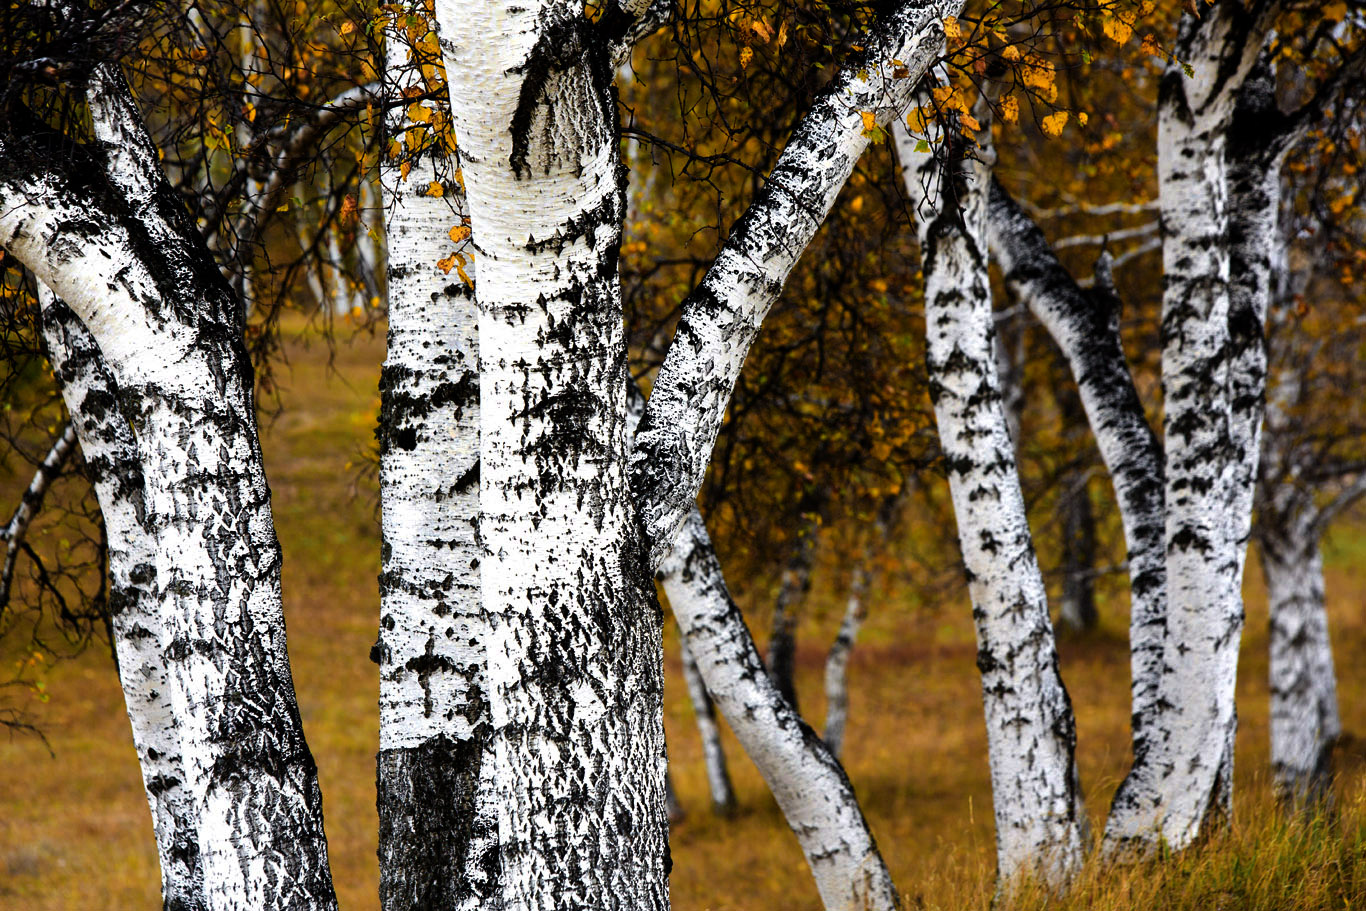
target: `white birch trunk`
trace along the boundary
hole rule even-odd
[[[938,55],[943,41],[942,18],[959,13],[963,0],[934,0],[926,3],[904,2],[874,23],[863,38],[864,52],[842,69],[795,130],[755,201],[734,225],[723,248],[697,288],[685,299],[675,336],[653,386],[631,458],[632,486],[644,524],[652,567],[657,567],[673,546],[677,531],[693,506],[730,397],[749,348],[796,261],[826,217],[855,164],[875,134],[864,118],[868,115],[880,130],[905,110],[917,82]]]
[[[917,223],[924,272],[928,373],[941,446],[944,453],[975,620],[985,712],[997,837],[998,872],[1003,884],[1028,874],[1053,884],[1064,882],[1082,861],[1084,816],[1074,760],[1075,728],[1070,701],[1060,678],[1045,589],[1033,547],[1000,390],[994,346],[994,322],[987,274],[986,211],[992,153],[987,141],[977,154],[984,160],[955,160],[965,151],[957,142],[940,151],[950,162],[914,150],[916,142],[899,122],[893,132]]]
[[[694,711],[697,727],[701,741],[713,812],[723,816],[731,814],[736,809],[736,800],[729,774],[713,701],[707,690],[699,668],[685,637],[680,640],[680,653],[684,679]],[[666,580],[666,588],[671,584]]]
[[[440,146],[429,138],[425,149],[409,148],[407,105],[388,109],[386,135],[399,144],[399,156],[381,159],[380,174],[388,258],[388,350],[381,377],[380,468],[382,543],[379,637],[372,655],[380,665],[380,751],[377,758],[377,799],[380,821],[380,894],[383,911],[445,911],[495,907],[498,900],[497,808],[495,802],[485,649],[488,632],[480,588],[478,315],[472,288],[437,264],[452,251],[451,229],[463,224],[463,196],[450,162],[434,159]],[[426,87],[403,30],[386,29],[385,96],[398,98],[411,86]],[[441,179],[443,196],[429,194],[432,180]],[[413,6],[407,13],[420,16],[426,7]],[[405,181],[401,165],[412,168]]]
[[[775,689],[766,672],[739,610],[730,597],[703,521],[694,507],[688,517],[676,545],[660,570],[667,597],[706,685],[731,728],[765,780],[801,846],[827,911],[892,911],[899,906],[898,894],[862,813],[852,787],[839,762]]]
[[[69,308],[40,286],[44,339],[94,487],[109,543],[109,612],[115,657],[156,836],[164,907],[173,911],[197,911],[206,907],[200,880],[198,843],[193,812],[186,789],[177,727],[167,689],[167,668],[162,655],[167,644],[159,611],[155,572],[156,542],[143,523],[143,481],[133,431],[120,409],[118,390],[102,359],[98,346]]]
[[[441,2],[437,9],[479,265],[480,386],[482,587],[490,629],[487,649],[499,811],[498,826],[504,903],[511,908],[666,908],[668,857],[662,715],[661,617],[653,599],[626,479],[626,355],[616,262],[624,203],[608,39],[571,3]]]
[[[1162,451],[1147,419],[1128,367],[1119,332],[1119,301],[1102,285],[1089,293],[1081,289],[1057,258],[1042,232],[996,180],[992,184],[987,221],[991,250],[1011,291],[1028,306],[1061,350],[1076,381],[1082,405],[1114,487],[1127,544],[1130,582],[1130,641],[1134,755],[1143,754],[1147,719],[1151,718],[1161,673],[1166,614],[1165,518]]]
[[[1235,404],[1238,369],[1231,333],[1228,137],[1236,97],[1261,48],[1272,4],[1220,3],[1203,19],[1183,17],[1174,60],[1159,88],[1158,171],[1163,233],[1163,358],[1168,612],[1159,694],[1146,721],[1151,736],[1115,797],[1105,832],[1106,851],[1152,852],[1160,843],[1179,850],[1231,814],[1233,747],[1236,728],[1235,691],[1238,649],[1244,616],[1240,585],[1251,510],[1251,478],[1245,464],[1257,458],[1250,425],[1260,421],[1260,393],[1253,408]],[[1188,63],[1194,76],[1182,74]]]
[[[314,762],[304,740],[289,669],[280,596],[280,559],[256,430],[250,363],[242,342],[242,306],[231,294],[176,196],[160,175],[156,154],[120,82],[99,76],[90,93],[99,160],[80,164],[6,136],[0,142],[4,178],[0,180],[0,243],[70,306],[97,341],[137,430],[138,456],[144,472],[146,518],[156,540],[155,572],[167,644],[162,654],[181,750],[185,788],[195,823],[207,907],[335,908]],[[88,172],[103,167],[110,183]]]

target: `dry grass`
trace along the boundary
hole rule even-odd
[[[265,430],[264,441],[285,557],[285,594],[295,677],[308,737],[321,771],[335,879],[345,909],[376,907],[374,778],[377,673],[366,657],[375,634],[378,547],[372,483],[358,477],[357,457],[371,445],[381,340],[340,345],[331,375],[323,348],[292,346],[292,366],[281,373],[286,411]],[[914,616],[897,604],[878,604],[852,662],[853,704],[845,758],[871,823],[910,908],[986,909],[992,898],[993,841],[984,736],[967,604],[955,602]],[[0,740],[0,909],[147,909],[159,906],[152,834],[115,675],[107,654],[94,650],[46,675],[51,702],[35,709],[56,756],[31,737]],[[1268,798],[1264,610],[1255,578],[1249,581],[1249,620],[1239,684],[1238,814],[1231,834],[1166,864],[1088,871],[1067,898],[1023,893],[1015,905],[1064,909],[1316,909],[1366,907],[1364,752],[1351,746],[1341,755],[1340,819],[1287,827],[1275,814]],[[728,734],[726,740],[742,809],[733,819],[714,819],[708,811],[700,751],[675,659],[669,660],[666,717],[677,787],[690,816],[674,831],[672,895],[680,911],[819,908],[803,858],[757,774]],[[1098,824],[1128,759],[1127,659],[1123,617],[1110,612],[1099,634],[1063,642],[1063,669],[1078,715],[1081,767],[1091,814]],[[1366,590],[1366,537],[1343,535],[1329,549],[1329,586],[1346,731],[1366,732],[1366,671],[1351,659],[1366,647],[1366,623],[1358,607]],[[808,717],[821,719],[820,674],[824,650],[837,624],[835,592],[819,597],[802,632],[798,679]]]

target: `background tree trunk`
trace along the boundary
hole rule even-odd
[[[707,690],[700,671],[680,628],[680,653],[684,678],[693,708],[702,745],[713,811],[720,815],[730,815],[737,805],[722,744],[713,701]],[[672,583],[665,577],[666,588]]]

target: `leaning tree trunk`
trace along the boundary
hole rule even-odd
[[[999,875],[1004,883],[1029,873],[1053,883],[1065,881],[1082,860],[1084,823],[1075,762],[1075,725],[1070,701],[1060,676],[1045,590],[1033,546],[997,378],[992,305],[987,273],[986,210],[991,153],[988,133],[982,134],[977,160],[959,159],[966,150],[960,142],[948,142],[947,164],[934,154],[915,152],[915,142],[902,123],[893,132],[916,217],[923,264],[928,372],[941,445],[945,457],[975,620],[992,781]]]
[[[1115,490],[1128,551],[1130,586],[1130,643],[1134,756],[1142,756],[1146,749],[1146,720],[1152,718],[1161,672],[1166,619],[1165,518],[1162,451],[1147,419],[1127,364],[1119,331],[1119,299],[1104,279],[1092,292],[1083,291],[1057,258],[1040,229],[996,180],[992,182],[988,218],[991,250],[1013,295],[1027,304],[1067,359],[1087,418]],[[1097,278],[1109,278],[1103,263]]]
[[[862,813],[852,787],[840,763],[783,698],[768,677],[739,610],[731,598],[702,518],[695,508],[690,512],[675,547],[660,569],[666,595],[706,685],[731,728],[765,780],[801,846],[827,911],[892,911],[899,906],[898,894]]]
[[[45,288],[40,288],[44,337],[52,367],[79,438],[87,473],[91,476],[109,544],[108,566],[110,627],[120,679],[153,822],[161,870],[163,905],[174,911],[196,911],[207,908],[200,881],[198,836],[185,782],[179,739],[167,686],[167,668],[162,656],[168,644],[159,606],[155,572],[156,541],[139,517],[144,508],[144,484],[132,428],[120,409],[120,394],[95,342],[73,312]]]
[[[693,708],[701,741],[713,812],[723,816],[732,813],[736,807],[736,800],[723,748],[713,700],[707,690],[701,673],[685,638],[680,640],[680,652],[683,674]],[[666,580],[666,588],[670,583]]]
[[[479,268],[479,335],[483,356],[480,373],[480,475],[483,603],[490,625],[487,652],[499,811],[498,834],[503,900],[507,907],[665,909],[668,856],[662,704],[661,627],[626,479],[626,353],[617,265],[624,200],[611,64],[604,37],[575,3],[528,5],[481,2],[438,2],[442,41]]]
[[[1255,468],[1256,450],[1247,447],[1249,410],[1241,406],[1231,334],[1228,157],[1228,129],[1236,96],[1254,63],[1269,22],[1268,3],[1247,8],[1228,2],[1216,5],[1205,18],[1183,17],[1174,58],[1159,89],[1158,171],[1163,233],[1163,357],[1168,612],[1158,697],[1144,723],[1151,736],[1115,797],[1105,834],[1107,850],[1149,852],[1161,844],[1180,850],[1231,814],[1237,656],[1244,616],[1240,585],[1250,519],[1252,475],[1245,470],[1248,459]],[[1194,69],[1193,79],[1184,76],[1183,67]]]
[[[0,243],[70,306],[95,339],[120,390],[122,408],[138,428],[137,449],[144,476],[146,521],[155,538],[155,575],[165,626],[166,687],[181,748],[184,787],[195,829],[206,905],[263,909],[335,907],[315,764],[305,743],[288,662],[280,589],[280,557],[256,429],[251,366],[243,341],[243,313],[158,164],[157,154],[120,78],[97,72],[90,96],[97,145],[93,151],[56,141],[31,143],[43,127],[30,123],[0,139]]]
[[[472,288],[449,273],[454,238],[469,233],[463,222],[463,195],[438,142],[413,126],[408,105],[395,105],[385,118],[391,148],[379,165],[388,255],[388,352],[381,376],[380,463],[382,554],[379,637],[373,655],[380,667],[380,750],[377,759],[381,907],[386,911],[476,909],[496,904],[498,881],[497,822],[484,643],[487,636],[479,574],[479,396],[477,312]],[[406,25],[386,29],[385,97],[402,98],[409,89],[426,90],[423,69]],[[407,9],[407,22],[426,15],[424,5]],[[439,196],[430,189],[434,182],[445,189]]]
[[[1331,756],[1334,743],[1341,734],[1332,651],[1324,600],[1323,565],[1317,529],[1305,514],[1313,506],[1302,503],[1270,528],[1264,517],[1262,533],[1259,537],[1261,564],[1266,584],[1270,618],[1270,723],[1273,782],[1277,799],[1288,807],[1314,807],[1328,795],[1331,784]]]
[[[799,611],[810,591],[813,566],[822,523],[820,510],[816,508],[806,511],[791,543],[790,553],[781,573],[778,593],[774,605],[770,637],[767,652],[766,669],[778,690],[799,715],[800,710],[795,687],[796,632]]]

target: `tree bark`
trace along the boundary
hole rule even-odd
[[[899,122],[893,132],[916,219],[923,263],[930,391],[947,469],[975,621],[985,711],[996,826],[998,870],[1003,883],[1031,873],[1050,883],[1063,883],[1080,864],[1083,850],[1082,811],[1074,758],[1075,728],[1070,701],[1060,678],[1046,595],[1032,542],[997,377],[992,306],[987,273],[986,207],[992,156],[987,132],[976,160],[959,160],[966,149],[953,141],[939,155],[919,153],[909,132]]]
[[[998,181],[992,181],[988,222],[991,249],[1013,294],[1028,305],[1067,359],[1087,418],[1114,487],[1127,543],[1131,599],[1130,615],[1131,689],[1134,751],[1137,757],[1145,750],[1146,719],[1150,719],[1161,674],[1163,641],[1166,625],[1166,570],[1163,534],[1165,519],[1163,453],[1148,421],[1128,367],[1119,332],[1119,300],[1102,280],[1092,292],[1083,291],[1059,261],[1038,226],[1028,217]]]
[[[739,610],[731,598],[700,514],[693,508],[676,545],[660,570],[665,592],[706,685],[731,728],[765,780],[801,846],[827,911],[892,911],[900,906],[897,891],[865,820],[852,787],[839,762],[772,685]]]
[[[668,856],[662,704],[661,616],[650,583],[626,476],[626,354],[617,266],[624,198],[608,36],[572,3],[441,2],[437,10],[479,266],[479,335],[483,356],[480,373],[480,482],[483,603],[490,625],[487,652],[499,812],[498,829],[503,901],[507,907],[665,909]],[[612,15],[602,21],[624,30],[630,23]]]
[[[93,155],[54,137],[41,148],[30,140],[42,127],[26,123],[24,136],[0,137],[0,243],[70,306],[96,340],[120,390],[122,407],[137,429],[138,458],[143,468],[147,522],[155,537],[155,575],[166,631],[162,655],[197,839],[205,901],[210,907],[335,908],[315,765],[304,739],[289,668],[280,595],[280,558],[256,429],[251,367],[243,342],[243,314],[177,197],[159,172],[157,155],[121,80],[98,77],[89,93],[98,148]]]
[[[167,689],[167,669],[162,656],[167,644],[157,591],[155,538],[144,525],[144,485],[133,430],[120,409],[118,388],[103,362],[98,346],[72,311],[44,287],[40,287],[43,330],[47,350],[93,483],[109,543],[109,612],[115,657],[153,823],[161,871],[163,906],[170,911],[198,911],[207,907],[199,878],[199,842],[185,781],[176,721]]]
[[[495,907],[499,898],[497,826],[485,652],[488,629],[480,588],[479,503],[479,385],[478,316],[472,287],[437,265],[453,249],[449,231],[463,226],[463,193],[433,137],[410,147],[408,106],[393,106],[386,115],[386,134],[398,148],[380,160],[388,259],[388,349],[380,383],[380,488],[382,543],[379,635],[373,654],[380,667],[380,750],[377,759],[381,907],[386,911],[439,911]],[[426,89],[420,60],[413,60],[406,27],[386,29],[385,97],[402,97],[409,88]],[[407,16],[425,15],[424,5],[409,7]],[[445,188],[439,197],[429,191],[433,181]]]
[[[1253,422],[1260,421],[1260,388],[1251,408],[1246,387],[1239,393],[1239,356],[1231,331],[1233,319],[1245,319],[1231,302],[1230,273],[1229,129],[1237,96],[1260,52],[1276,3],[1218,3],[1203,19],[1183,16],[1173,60],[1159,88],[1158,171],[1163,233],[1163,356],[1168,612],[1158,697],[1144,722],[1152,734],[1116,795],[1105,833],[1107,851],[1151,852],[1160,844],[1179,850],[1231,815],[1237,657],[1244,616],[1240,585],[1251,510],[1249,459],[1255,472],[1256,450],[1248,447]]]
[[[962,0],[905,1],[877,20],[862,39],[864,50],[841,70],[797,127],[755,201],[733,227],[715,262],[684,303],[675,336],[654,384],[631,458],[631,481],[649,545],[651,568],[657,567],[673,546],[678,530],[692,508],[731,395],[750,345],[795,263],[827,215],[856,162],[875,135],[905,110],[916,83],[939,54],[943,39],[942,19],[960,12]]]

